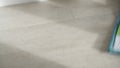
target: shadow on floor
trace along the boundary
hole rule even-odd
[[[22,51],[16,48],[9,46],[11,45],[0,44],[0,68],[67,68],[65,66],[56,62],[48,60],[44,58],[39,57],[32,54],[28,53],[24,51]]]

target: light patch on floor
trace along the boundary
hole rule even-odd
[[[107,0],[92,0],[94,1],[101,4],[106,5],[107,4]]]

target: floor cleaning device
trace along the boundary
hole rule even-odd
[[[116,22],[114,28],[112,36],[110,43],[109,50],[110,53],[118,54],[119,53],[120,55],[120,14],[119,14]]]

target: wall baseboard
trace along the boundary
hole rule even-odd
[[[32,2],[39,1],[37,0],[21,0],[17,1],[19,0],[15,1],[16,0],[12,1],[7,1],[3,2],[5,1],[0,2],[0,7],[2,7],[12,5],[24,3]]]

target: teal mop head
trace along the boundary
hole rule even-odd
[[[118,54],[119,53],[120,55],[120,13],[117,20],[118,21],[116,21],[113,33],[110,44],[109,51],[110,53],[114,53]]]

